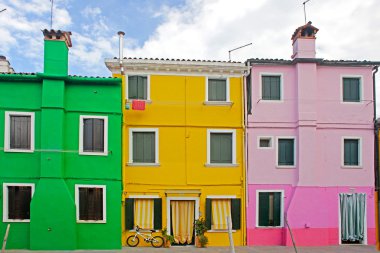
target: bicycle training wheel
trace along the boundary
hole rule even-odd
[[[163,246],[164,242],[163,238],[160,236],[154,236],[152,241],[151,242],[152,246],[156,248],[159,248]]]
[[[133,236],[130,236],[128,237],[126,243],[127,241],[128,246],[132,247],[136,247],[139,243],[139,238],[132,235]]]

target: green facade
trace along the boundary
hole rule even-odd
[[[7,249],[60,250],[91,249],[121,249],[121,196],[122,192],[121,171],[121,126],[122,122],[121,87],[121,79],[113,78],[93,78],[68,76],[68,48],[64,40],[45,40],[44,73],[30,74],[0,74],[0,182],[2,187],[4,183],[33,183],[35,188],[30,207],[30,222],[5,222],[2,217],[1,234],[5,234],[7,224],[11,224],[7,245]],[[7,152],[4,148],[5,115],[6,111],[35,112],[35,147],[34,152],[25,153],[17,152]],[[79,153],[79,132],[81,115],[108,116],[108,155],[84,155]],[[106,200],[106,221],[102,223],[77,222],[75,198],[75,185],[104,185]],[[2,195],[1,213],[3,218],[3,208],[4,194],[1,186]]]

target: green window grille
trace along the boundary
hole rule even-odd
[[[280,100],[281,98],[281,81],[280,76],[262,76],[262,99],[265,100]]]
[[[344,142],[344,165],[353,166],[358,166],[359,164],[359,140],[357,139],[345,139]]]
[[[278,142],[278,165],[283,166],[290,166],[294,165],[294,139],[279,139]]]
[[[223,163],[230,164],[234,161],[231,160],[233,159],[232,156],[233,151],[232,148],[233,137],[232,133],[211,133],[210,136],[210,163]]]
[[[128,98],[131,99],[136,99],[147,100],[147,76],[128,76]]]
[[[155,132],[134,132],[133,135],[133,163],[155,163],[156,159],[155,154]]]
[[[259,198],[258,213],[259,221],[258,225],[261,226],[273,226],[271,227],[281,226],[281,192],[259,192]]]
[[[358,78],[343,78],[343,101],[346,102],[360,102],[360,79]]]
[[[208,79],[208,101],[227,101],[227,88],[226,79]]]

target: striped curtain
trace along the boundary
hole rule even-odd
[[[138,225],[140,227],[144,229],[153,229],[154,225],[154,200],[152,199],[135,199],[134,206],[134,226]]]
[[[362,193],[358,193],[348,194],[340,193],[340,203],[341,225],[341,240],[344,241],[352,241],[350,242],[360,241],[364,240],[364,231],[365,223],[364,225],[365,218],[366,198],[366,194]]]
[[[186,244],[185,243],[189,244],[192,242],[193,234],[193,229],[195,205],[194,201],[171,201],[171,210],[173,234],[176,243]]]
[[[228,229],[227,220],[227,216],[231,216],[231,203],[230,199],[213,199],[212,202],[212,220],[211,229],[220,229],[224,230]]]

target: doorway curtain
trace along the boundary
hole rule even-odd
[[[349,242],[362,241],[364,240],[365,228],[365,218],[366,198],[366,194],[362,193],[351,193],[353,194],[340,193],[340,204],[341,226],[341,240]]]
[[[170,203],[171,205],[172,226],[173,230],[172,234],[176,243],[185,244],[185,243],[190,244],[192,241],[193,237],[194,209],[195,204],[194,201],[181,201],[183,200],[175,201],[172,200]]]

